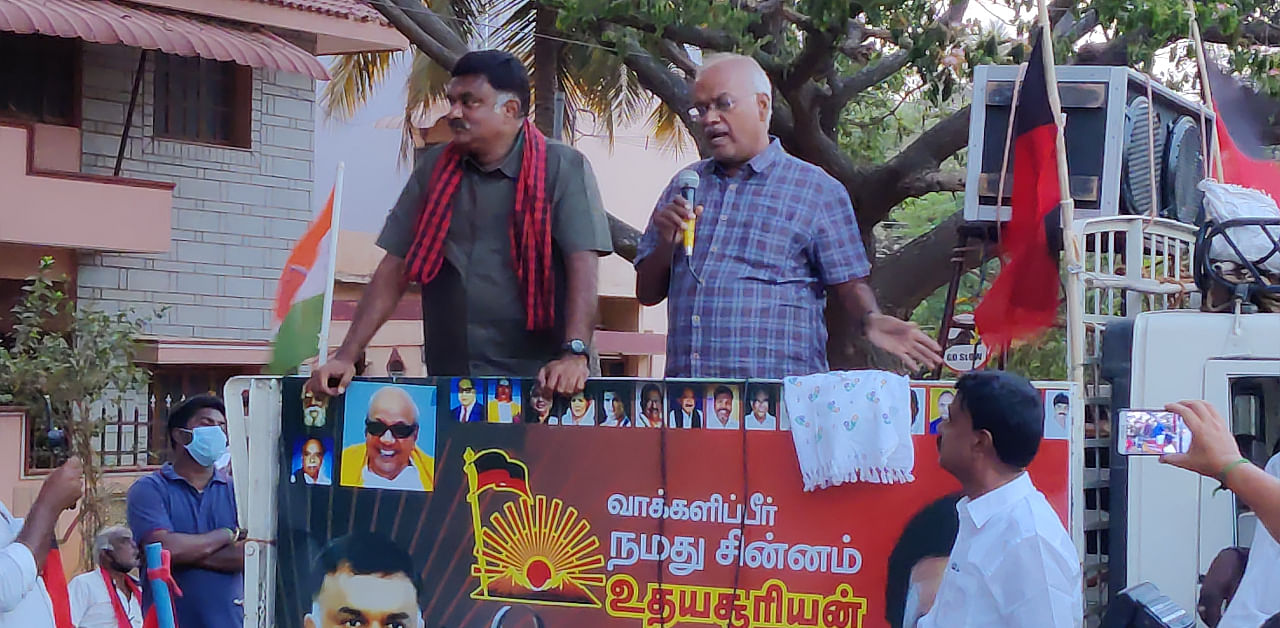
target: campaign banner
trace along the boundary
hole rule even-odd
[[[370,625],[435,628],[723,626],[852,628],[900,625],[912,566],[922,559],[947,555],[956,532],[959,484],[937,464],[937,428],[955,395],[948,382],[912,382],[913,482],[902,484],[853,483],[805,493],[779,382],[592,380],[585,393],[569,399],[541,399],[528,381],[498,378],[442,378],[357,381],[324,409],[304,404],[300,377],[284,382],[275,625],[288,628]],[[1069,511],[1069,383],[1038,384],[1044,396],[1046,438],[1028,471],[1066,524]]]

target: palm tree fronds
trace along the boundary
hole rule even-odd
[[[337,56],[330,66],[331,80],[325,85],[321,98],[322,109],[327,117],[340,121],[347,121],[361,109],[378,86],[382,83],[398,52],[369,52]]]

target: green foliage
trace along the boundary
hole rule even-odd
[[[131,312],[109,313],[78,305],[64,291],[66,276],[55,278],[52,258],[41,259],[39,271],[24,288],[25,296],[12,310],[16,320],[12,348],[0,348],[0,402],[16,402],[26,406],[31,417],[44,417],[46,399],[52,410],[54,424],[66,433],[72,454],[79,456],[85,464],[86,495],[81,507],[81,529],[93,531],[101,525],[105,506],[98,492],[101,462],[92,444],[103,425],[89,410],[95,402],[114,398],[118,400],[124,393],[145,387],[149,373],[134,362],[136,347],[134,340],[151,317],[138,316]],[[92,540],[91,532],[85,536],[86,553]]]

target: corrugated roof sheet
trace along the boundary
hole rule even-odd
[[[361,0],[251,0],[266,4],[275,5],[298,10],[312,12],[330,16],[347,18],[354,21],[390,24],[378,11]]]
[[[301,74],[322,80],[330,78],[323,65],[310,53],[261,28],[244,26],[100,0],[0,0],[0,30],[24,34],[37,34],[81,39],[101,44],[118,44],[184,56],[195,56],[260,68],[268,68]],[[306,0],[312,2],[338,3],[338,0]]]

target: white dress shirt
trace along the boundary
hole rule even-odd
[[[1257,527],[1244,574],[1235,594],[1218,624],[1219,628],[1256,628],[1280,611],[1280,545],[1260,522]],[[1273,476],[1280,477],[1280,453],[1270,459],[1265,470]]]
[[[96,569],[77,576],[69,582],[68,591],[72,621],[76,628],[118,628],[114,607],[109,597],[106,585],[100,570]],[[118,588],[113,587],[114,593],[118,598],[133,628],[142,628],[143,616],[138,596],[130,596],[127,600]]]
[[[375,488],[424,491],[424,488],[420,474],[411,461],[395,478],[389,480],[372,472],[367,466],[362,469],[363,488]]]
[[[958,503],[959,531],[932,608],[917,624],[918,628],[1077,628],[1083,624],[1082,574],[1075,545],[1051,506],[1023,471],[1016,479],[974,500],[963,498]]]
[[[736,418],[730,417],[726,423],[722,423],[719,417],[713,414],[710,419],[703,421],[707,429],[720,430],[738,430],[740,426],[739,422]]]
[[[746,428],[749,430],[777,430],[778,426],[777,417],[768,413],[763,421],[757,418],[754,413],[749,413],[746,418]]]
[[[42,579],[38,575],[36,561],[30,549],[15,540],[22,527],[22,520],[14,517],[4,504],[0,501],[0,628],[55,628],[52,605]]]

